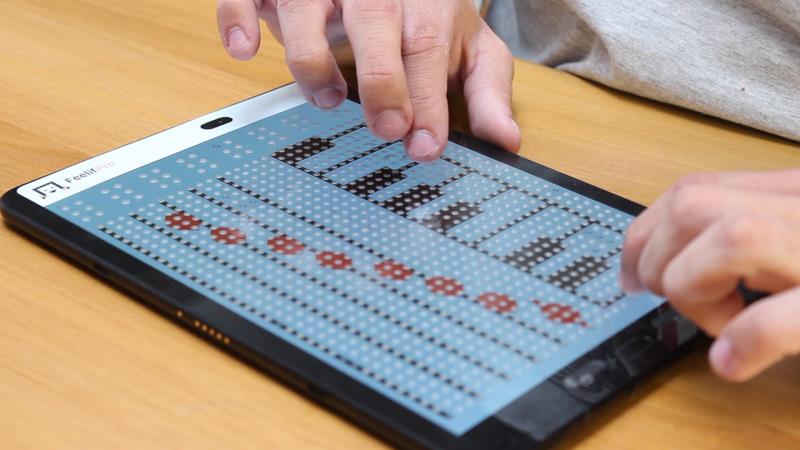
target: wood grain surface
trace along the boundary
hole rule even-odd
[[[0,394],[0,448],[216,448],[380,448],[384,443],[195,337],[114,288],[4,226],[0,228]],[[256,59],[243,64],[229,59],[218,42],[213,0],[0,0],[0,189],[5,190],[39,176],[290,81],[279,46],[267,36]],[[514,107],[524,134],[523,152],[527,157],[635,200],[648,204],[681,175],[704,170],[765,169],[800,166],[799,145],[719,121],[624,95],[562,73],[521,62],[517,64]],[[700,349],[639,387],[632,395],[614,401],[568,435],[562,445],[587,449],[656,448],[764,449],[800,448],[800,360],[787,361],[749,383],[734,386],[718,380],[708,371],[704,349]]]

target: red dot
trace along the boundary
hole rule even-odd
[[[413,275],[414,271],[405,265],[392,260],[386,260],[375,264],[374,268],[377,273],[383,277],[398,281],[402,281],[407,279]]]
[[[274,251],[286,255],[293,255],[302,252],[305,248],[302,243],[295,239],[285,235],[281,235],[272,238],[267,241],[268,246]]]
[[[448,296],[455,296],[461,294],[463,291],[463,285],[451,278],[440,276],[434,276],[426,280],[426,284],[429,290],[435,293]]]
[[[177,212],[165,216],[165,221],[168,226],[174,229],[181,230],[195,230],[201,225],[202,221],[199,219],[189,214],[181,212]]]
[[[342,270],[350,268],[352,264],[352,260],[346,254],[339,252],[327,251],[317,252],[316,259],[319,264],[324,267],[336,270]]]
[[[535,305],[539,306],[541,311],[546,315],[549,320],[565,324],[577,324],[587,328],[588,324],[581,318],[580,312],[572,308],[571,306],[554,303],[545,304],[538,300],[534,299],[533,302]]]
[[[245,234],[239,230],[235,228],[227,227],[216,227],[211,232],[213,239],[220,243],[232,245],[236,244],[240,244],[244,242],[246,238]]]
[[[478,297],[478,301],[486,308],[489,310],[500,313],[506,313],[515,310],[518,303],[507,295],[494,292],[487,292],[482,294]]]

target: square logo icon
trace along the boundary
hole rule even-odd
[[[37,193],[43,198],[45,198],[49,195],[53,195],[62,190],[68,189],[62,186],[57,183],[51,181],[35,188],[33,190]]]

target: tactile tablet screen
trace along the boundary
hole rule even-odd
[[[631,216],[451,142],[440,161],[422,165],[408,160],[401,143],[385,143],[373,137],[363,122],[359,104],[348,101],[332,112],[322,112],[304,104],[137,169],[52,204],[49,209],[260,326],[454,434],[460,435],[663,302],[652,295],[625,296],[618,287],[619,252]]]

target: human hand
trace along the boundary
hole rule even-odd
[[[633,292],[646,288],[657,294],[666,296],[674,307],[716,338],[709,354],[710,365],[721,377],[733,381],[742,381],[750,378],[787,356],[800,353],[800,169],[776,172],[712,174],[701,174],[684,178],[638,218],[629,228],[623,249],[621,282],[626,291]],[[737,287],[741,281],[752,290],[770,292],[770,296],[746,307]]]
[[[346,97],[347,87],[330,47],[349,41],[355,58],[360,98],[369,128],[378,136],[389,141],[403,138],[410,157],[420,162],[436,160],[442,152],[448,137],[447,88],[460,90],[466,98],[472,133],[513,152],[520,147],[520,131],[513,119],[510,107],[513,63],[509,50],[480,17],[472,0],[218,0],[218,25],[226,50],[235,58],[248,59],[256,54],[260,41],[258,18],[264,19],[274,36],[284,45],[287,65],[310,103],[325,109],[336,107]]]

